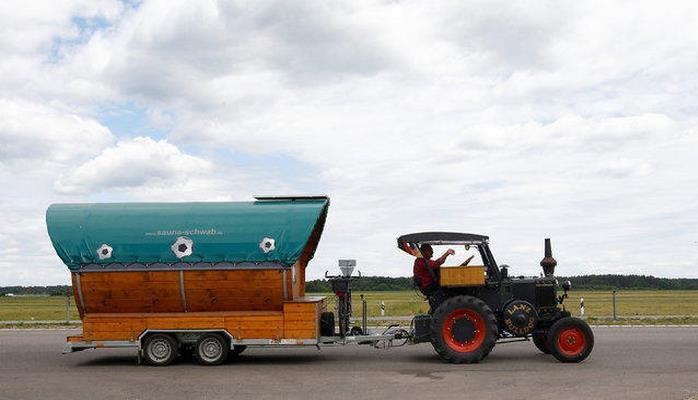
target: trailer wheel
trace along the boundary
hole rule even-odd
[[[580,319],[572,317],[565,317],[554,323],[549,331],[547,339],[552,355],[561,362],[580,362],[588,357],[593,348],[594,342],[594,338],[592,330],[586,322]]]
[[[431,328],[432,344],[436,351],[443,360],[452,363],[477,363],[487,356],[494,347],[498,334],[496,319],[491,309],[481,300],[472,296],[462,295],[447,299],[434,311]]]
[[[210,333],[202,336],[196,343],[194,353],[197,360],[201,365],[217,365],[222,363],[227,359],[229,352],[229,347],[227,342],[222,335],[215,333]]]
[[[534,344],[542,353],[546,354],[550,354],[551,352],[550,348],[547,341],[548,330],[544,330],[540,331],[532,333],[532,339]]]
[[[170,335],[166,334],[157,333],[148,336],[145,341],[143,347],[143,355],[147,363],[154,366],[165,366],[170,364],[177,358],[178,345],[176,340]]]

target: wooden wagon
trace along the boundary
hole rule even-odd
[[[83,334],[67,338],[66,352],[95,348],[134,347],[149,364],[166,365],[172,362],[182,348],[191,348],[201,364],[219,364],[231,353],[239,353],[248,346],[285,346],[318,345],[321,336],[320,319],[326,308],[326,298],[305,296],[305,270],[319,243],[328,211],[329,199],[323,196],[310,197],[258,197],[252,202],[88,204],[55,204],[48,208],[46,218],[49,235],[57,253],[70,270],[75,298],[83,325]]]

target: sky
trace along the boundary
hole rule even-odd
[[[251,201],[254,195],[327,194],[332,198],[325,231],[306,273],[310,280],[337,271],[337,259],[354,258],[363,275],[410,276],[413,259],[396,248],[396,236],[425,230],[488,234],[494,257],[515,275],[539,275],[544,238],[550,237],[559,275],[628,274],[698,278],[698,5],[691,1],[187,1],[39,0],[0,2],[0,222],[0,286],[70,284],[69,272],[54,252],[46,232],[45,211],[49,204],[75,202],[195,201]]]

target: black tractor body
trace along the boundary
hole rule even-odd
[[[563,362],[579,362],[587,358],[593,347],[593,333],[585,321],[572,317],[563,304],[571,285],[568,281],[562,284],[563,295],[558,294],[559,284],[554,275],[556,262],[553,258],[549,239],[545,239],[545,256],[540,263],[544,272],[540,277],[510,277],[508,265],[498,266],[490,250],[488,236],[450,232],[425,232],[405,235],[398,238],[398,247],[412,256],[423,259],[415,261],[415,268],[424,267],[435,261],[426,260],[420,249],[425,245],[434,246],[462,246],[473,255],[459,266],[449,266],[447,262],[429,271],[437,284],[422,289],[431,306],[428,314],[422,314],[415,317],[412,338],[415,343],[430,342],[443,360],[454,363],[469,363],[478,362],[485,358],[497,343],[526,340],[532,340],[539,350],[554,357]],[[477,265],[469,265],[470,261],[477,256]]]

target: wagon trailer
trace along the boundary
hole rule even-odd
[[[157,366],[171,365],[180,353],[191,352],[201,365],[217,365],[251,347],[283,347],[344,345],[354,343],[378,347],[431,342],[443,360],[454,362],[477,362],[487,355],[496,341],[532,338],[538,347],[564,361],[581,361],[590,353],[594,338],[588,326],[559,308],[566,295],[555,297],[557,283],[551,273],[540,279],[513,279],[495,264],[484,237],[440,236],[433,233],[405,235],[398,239],[399,248],[418,258],[420,244],[465,244],[479,248],[486,263],[477,271],[460,267],[442,268],[440,280],[446,300],[437,308],[414,318],[411,332],[395,325],[374,333],[367,330],[364,306],[362,327],[351,326],[351,282],[360,276],[352,276],[353,260],[340,260],[341,275],[327,276],[335,293],[336,313],[328,310],[328,299],[323,296],[308,296],[305,292],[305,271],[320,241],[330,202],[327,196],[259,196],[250,202],[55,204],[49,207],[46,214],[48,232],[56,252],[70,271],[76,303],[83,326],[81,334],[67,337],[64,353],[101,348],[133,348],[146,363]]]

